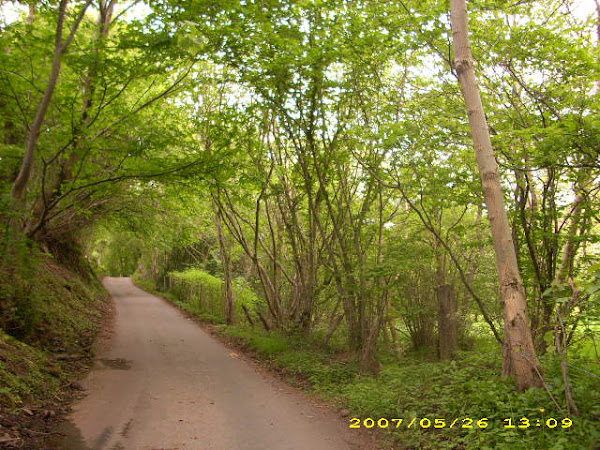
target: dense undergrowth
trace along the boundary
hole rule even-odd
[[[223,303],[223,281],[216,277],[202,270],[196,269],[190,269],[180,272],[171,272],[168,276],[169,291],[166,293],[170,300],[186,311],[197,316],[210,323],[221,324],[225,323],[225,313]],[[239,278],[233,281],[233,289],[236,300],[236,316],[242,318],[244,313],[242,308],[243,304],[249,312],[255,312],[261,301],[252,290],[247,287],[243,278]],[[155,284],[136,274],[133,278],[140,287],[152,291],[157,292]],[[160,295],[166,295],[162,291]]]
[[[600,367],[592,367],[584,360],[571,359],[573,384],[581,414],[578,418],[566,412],[559,362],[550,356],[543,359],[547,389],[516,392],[512,380],[500,378],[501,358],[499,348],[486,336],[477,337],[477,351],[461,351],[456,360],[447,362],[425,361],[419,355],[408,353],[399,358],[390,354],[380,353],[381,370],[376,376],[361,374],[354,358],[345,350],[342,339],[333,339],[327,347],[322,347],[318,331],[308,341],[305,336],[240,326],[236,327],[219,325],[218,333],[251,351],[287,377],[288,381],[313,391],[338,407],[349,410],[348,423],[359,423],[361,427],[380,428],[384,439],[398,448],[423,449],[552,449],[556,450],[595,449],[600,445],[600,382]],[[171,291],[166,296],[189,312],[214,323],[222,323],[222,316],[215,316],[202,310],[200,303],[181,298]],[[141,286],[154,290],[152,283],[137,279]]]

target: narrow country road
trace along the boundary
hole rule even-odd
[[[137,288],[128,278],[106,278],[104,284],[115,300],[116,314],[113,335],[96,356],[95,366],[83,383],[87,396],[75,404],[70,423],[64,425],[63,431],[68,434],[56,447],[67,450],[87,449],[218,450],[338,450],[375,448],[330,411],[313,405],[306,395],[270,376],[220,343],[166,302]]]

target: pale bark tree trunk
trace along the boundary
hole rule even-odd
[[[34,22],[36,17],[36,2],[31,2],[28,6],[28,14],[27,18],[26,23],[32,26]]]
[[[518,388],[524,390],[529,388],[542,386],[541,367],[534,348],[530,326],[527,314],[527,302],[524,287],[518,268],[516,255],[504,201],[503,190],[500,182],[498,165],[496,161],[474,69],[468,34],[468,14],[465,0],[451,0],[451,20],[456,61],[455,67],[468,113],[468,117],[490,222],[500,284],[504,318],[505,345],[504,360],[504,373],[514,375]]]

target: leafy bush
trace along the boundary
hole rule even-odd
[[[268,357],[272,357],[277,354],[286,351],[290,349],[288,342],[281,336],[275,333],[265,334],[241,328],[229,327],[227,330],[227,334],[232,337],[237,338],[244,342],[246,346],[253,350],[258,352],[264,356]]]
[[[170,272],[169,277],[169,292],[177,299],[177,303],[185,310],[213,323],[223,323],[225,314],[224,306],[225,304],[224,281],[200,269],[188,269],[181,272]],[[243,279],[235,279],[233,285],[237,318],[243,316],[242,304],[250,310],[254,310],[261,301],[254,291],[249,288]]]

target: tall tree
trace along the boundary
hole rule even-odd
[[[67,12],[68,0],[61,0],[59,7],[56,30],[54,51],[51,72],[43,97],[40,102],[33,122],[30,128],[26,141],[26,150],[21,165],[19,173],[13,184],[11,193],[17,204],[22,203],[33,165],[35,153],[44,120],[49,107],[60,75],[62,58],[74,38],[76,33],[88,7],[92,2],[89,0],[83,5],[70,29],[69,33],[65,39],[63,39],[63,34]]]
[[[524,286],[519,270],[500,179],[499,169],[495,156],[476,78],[468,33],[468,14],[465,0],[451,0],[451,19],[455,57],[454,68],[458,76],[463,96],[468,112],[468,118],[480,174],[491,227],[503,306],[505,339],[504,364],[503,371],[505,375],[514,375],[518,387],[523,390],[542,385],[541,367],[534,347],[531,330],[527,314],[527,301]]]

